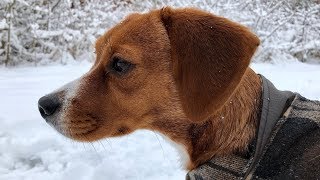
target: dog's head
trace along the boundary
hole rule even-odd
[[[144,14],[134,14],[129,16],[98,39],[96,43],[96,60],[92,68],[85,75],[50,94],[43,97],[39,100],[39,108],[41,115],[61,133],[76,140],[91,141],[102,138],[127,134],[137,129],[148,128],[150,124],[160,119],[165,119],[172,122],[177,118],[184,118],[193,121],[203,121],[222,107],[237,87],[259,43],[259,39],[246,28],[227,19],[194,9],[172,9],[167,7]]]

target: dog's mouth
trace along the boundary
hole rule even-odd
[[[60,108],[58,112],[55,114],[49,117],[45,117],[46,120],[48,124],[49,124],[61,134],[65,136],[74,140],[83,141],[92,141],[91,137],[99,127],[97,118],[88,113],[89,114],[76,114],[78,113],[72,114],[71,108]]]
[[[97,131],[98,127],[98,125],[96,121],[91,119],[79,120],[73,120],[69,121],[62,119],[57,119],[59,120],[52,121],[52,120],[47,123],[54,128],[57,131],[64,136],[74,140],[81,141],[92,141],[92,140],[91,136]]]
[[[83,136],[85,138],[90,134],[94,132],[98,127],[97,123],[95,119],[84,119],[83,121],[77,120],[78,121],[73,121],[71,120],[70,122],[64,123],[65,129],[68,129],[69,135],[72,137],[78,138],[79,136],[80,138]]]

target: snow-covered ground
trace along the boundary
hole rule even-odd
[[[9,69],[0,68],[0,180],[14,180],[18,179],[31,180],[67,180],[74,179],[81,180],[130,179],[171,180],[184,179],[185,173],[180,167],[178,155],[173,148],[158,135],[153,132],[145,131],[137,131],[131,135],[120,138],[114,138],[90,144],[86,144],[75,142],[58,135],[41,117],[38,112],[37,103],[38,98],[62,85],[70,80],[79,76],[90,68],[90,64],[84,63],[76,65],[69,65],[63,66],[59,65],[47,67],[29,67]],[[269,78],[280,89],[287,89],[298,92],[308,98],[320,100],[320,65],[309,65],[298,63],[290,64],[252,64],[253,69]]]

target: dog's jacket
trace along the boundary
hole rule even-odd
[[[257,133],[257,137],[249,147],[249,153],[245,155],[234,155],[218,157],[214,157],[209,161],[188,173],[185,179],[192,180],[231,179],[320,179],[320,102],[308,100],[300,95],[287,91],[280,91],[275,88],[272,83],[262,76],[261,77],[263,83],[262,104],[261,116]]]

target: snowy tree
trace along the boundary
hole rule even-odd
[[[197,1],[185,0],[165,1],[155,0],[151,1],[143,0],[126,0],[114,1],[92,0],[2,0],[0,3],[0,64],[16,65],[17,64],[31,64],[66,63],[69,61],[93,60],[92,53],[92,49],[95,39],[131,12],[145,12],[151,9],[160,8],[164,6],[185,7],[196,7],[226,17],[250,27],[259,37],[262,43],[254,59],[256,61],[266,61],[271,62],[287,60],[309,62],[320,62],[320,39],[319,35],[320,29],[320,3],[316,0],[308,0],[304,1],[294,0],[273,0],[269,1],[259,0],[255,1],[231,0],[223,1],[215,0]]]

